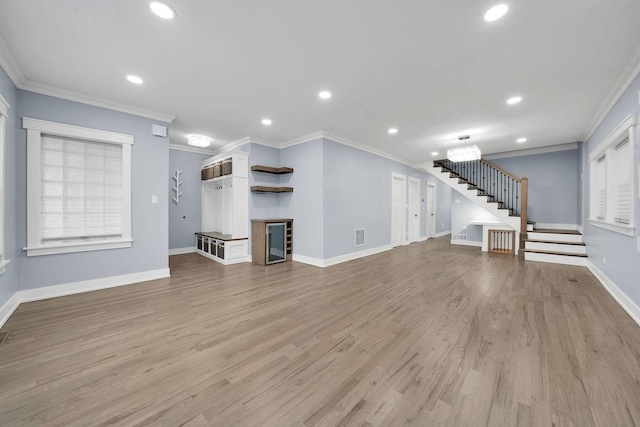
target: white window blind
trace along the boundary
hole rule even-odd
[[[42,241],[66,240],[121,236],[123,232],[123,185],[122,181],[123,153],[122,145],[91,142],[53,136],[43,134],[41,149],[41,235]]]
[[[631,145],[628,139],[619,144],[612,150],[610,151],[609,162],[610,171],[609,176],[611,181],[609,191],[611,198],[611,216],[615,223],[624,224],[630,224],[631,216],[632,189],[633,169],[633,159],[631,156]]]
[[[606,167],[606,157],[604,156],[592,163],[591,174],[591,186],[593,190],[592,194],[593,194],[591,202],[591,215],[598,220],[604,221],[606,217],[607,205]]]

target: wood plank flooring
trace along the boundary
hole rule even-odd
[[[509,255],[479,253],[477,248],[453,246],[442,240],[431,240],[325,269],[290,262],[267,267],[244,264],[225,267],[193,254],[170,257],[172,278],[21,305],[0,332],[8,333],[0,347],[0,425],[123,425],[360,426],[513,425],[601,426],[640,424],[640,330],[585,268],[528,262]]]

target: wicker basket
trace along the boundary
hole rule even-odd
[[[210,166],[204,169],[202,169],[201,174],[201,179],[204,180],[208,180],[214,178],[214,168]]]
[[[232,161],[231,159],[227,159],[222,162],[222,175],[231,175],[232,173]]]
[[[222,175],[222,162],[217,162],[219,163],[214,163],[213,168],[213,176],[216,178]]]

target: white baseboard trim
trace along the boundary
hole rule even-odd
[[[369,256],[384,252],[394,248],[390,245],[385,245],[377,247],[363,250],[325,259],[314,258],[296,254],[293,254],[293,261],[299,262],[318,267],[323,268]]]
[[[16,292],[0,309],[0,329],[18,307],[20,305],[19,292]]]
[[[423,236],[419,237],[416,241],[417,242],[423,242],[429,239],[429,237],[427,236]]]
[[[583,227],[579,225],[577,227],[577,231],[581,233],[582,235],[583,231]]]
[[[640,307],[637,305],[621,290],[600,270],[590,261],[588,261],[586,266],[591,272],[600,282],[603,286],[637,324],[640,326]]]
[[[452,233],[452,231],[451,230],[447,230],[439,233],[436,233],[434,237],[436,238],[443,237]]]
[[[346,262],[365,257],[388,251],[394,248],[390,245],[384,245],[378,247],[367,249],[346,254],[330,258],[324,260],[324,267],[326,267]]]
[[[170,272],[169,268],[161,269],[96,279],[72,283],[29,289],[16,292],[12,298],[0,309],[0,328],[17,307],[22,303],[64,296],[81,293],[127,285],[170,277]]]
[[[317,267],[324,267],[324,261],[321,259],[317,258],[309,257],[303,255],[295,254],[295,252],[292,256],[292,260],[298,262],[310,265]]]
[[[181,248],[169,249],[169,256],[176,255],[186,254],[195,252],[195,247],[185,247]]]
[[[536,228],[541,229],[567,230],[571,230],[580,231],[580,227],[576,224],[569,224],[547,223],[542,223],[536,222],[534,228],[534,233]]]
[[[482,248],[482,242],[478,242],[472,241],[462,240],[452,239],[450,243],[456,245],[470,246],[474,247],[478,247]]]

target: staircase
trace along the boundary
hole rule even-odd
[[[525,260],[562,264],[586,266],[588,259],[585,246],[580,232],[571,230],[549,229],[539,229],[527,230],[527,224],[535,224],[527,221],[528,181],[527,177],[519,178],[511,174],[483,159],[465,162],[453,162],[449,160],[439,160],[419,165],[419,167],[435,176],[457,191],[495,215],[503,222],[520,233],[519,250],[524,253]]]
[[[581,232],[570,230],[540,229],[534,229],[534,232],[529,232],[525,243],[525,260],[570,265],[586,266],[588,258],[586,252],[586,246],[583,242]]]
[[[524,249],[524,241],[527,231],[527,204],[528,182],[527,178],[518,178],[483,159],[477,161],[459,162],[453,162],[449,160],[438,160],[431,163],[420,164],[421,168],[432,174],[465,196],[493,214],[510,227],[520,233],[519,249]]]

